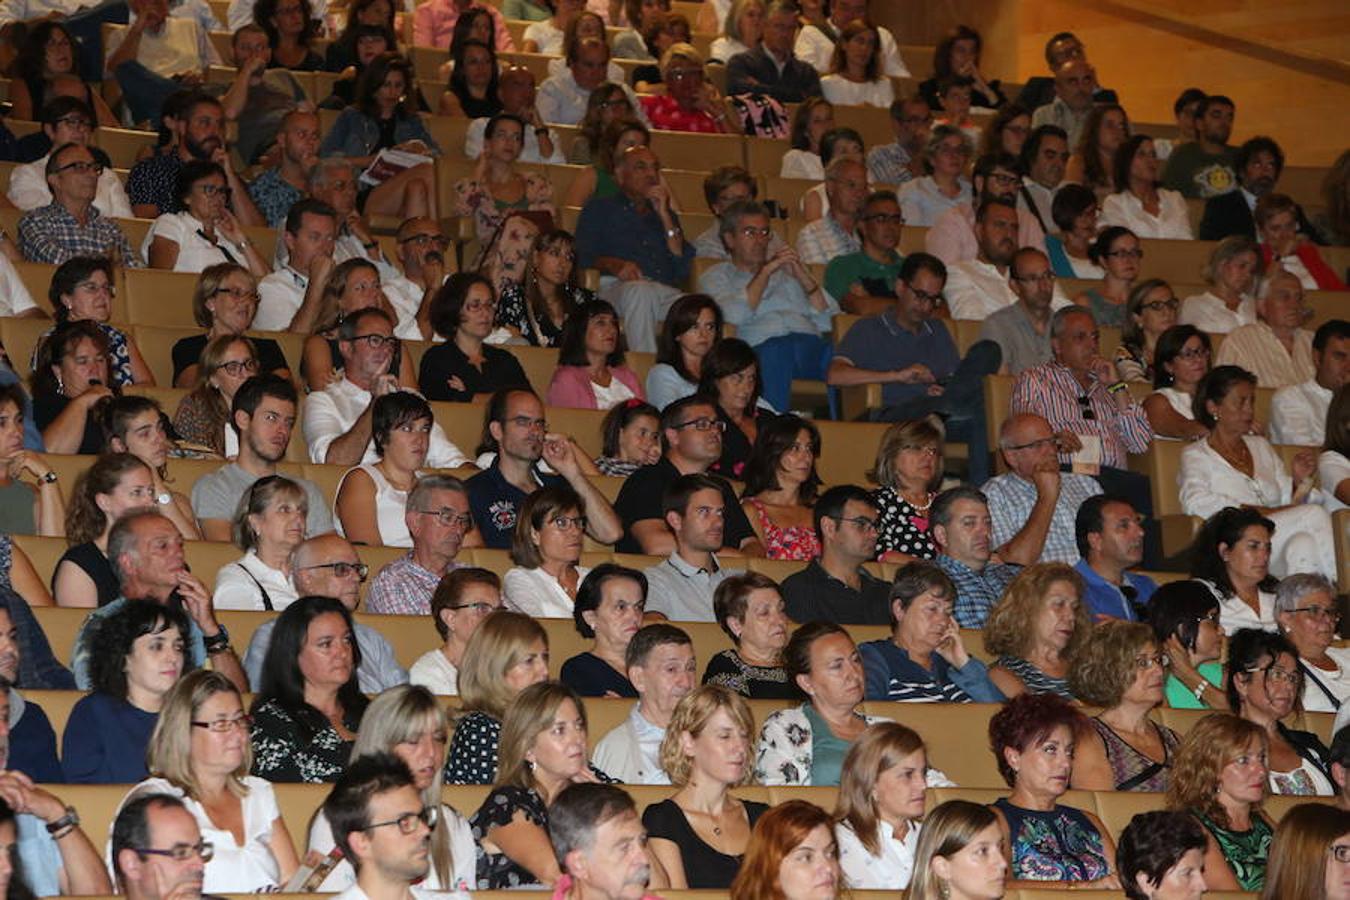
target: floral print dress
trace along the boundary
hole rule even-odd
[[[1112,868],[1106,856],[1101,834],[1081,810],[1057,805],[1050,811],[1032,810],[1012,805],[1006,798],[1001,798],[993,804],[1007,821],[1011,841],[1012,867],[1009,877],[1014,880],[1073,882],[1093,881],[1108,875]]]

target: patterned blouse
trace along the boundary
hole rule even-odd
[[[1173,753],[1180,740],[1174,730],[1151,722],[1162,743],[1164,750],[1164,759],[1160,764],[1134,748],[1097,716],[1089,719],[1102,740],[1116,791],[1165,792],[1168,786]]]
[[[1012,869],[1008,877],[1017,880],[1075,882],[1094,881],[1111,873],[1111,865],[1106,856],[1101,834],[1083,812],[1075,808],[1057,805],[1051,811],[1037,811],[1014,806],[1005,798],[1000,798],[993,804],[1007,821],[1012,847]]]
[[[534,172],[527,172],[522,174],[526,185],[522,199],[511,204],[497,200],[491,193],[487,184],[471,178],[460,179],[455,185],[455,215],[472,217],[479,241],[485,244],[492,238],[508,212],[515,210],[534,210],[555,213],[551,183],[543,176]]]
[[[511,785],[495,787],[469,821],[474,840],[479,849],[476,874],[477,890],[492,890],[515,888],[539,884],[537,877],[502,852],[490,853],[482,847],[492,829],[509,825],[518,813],[523,814],[525,820],[546,831],[548,827],[547,807],[542,798],[535,790]]]
[[[268,700],[253,710],[253,720],[251,733],[254,755],[252,774],[272,782],[334,782],[344,770],[350,757],[353,741],[344,741],[330,723],[307,740],[302,735],[303,726],[286,711],[275,698]],[[360,721],[352,721],[349,713],[344,723],[350,731],[355,732]]]
[[[710,658],[703,677],[703,683],[721,685],[749,699],[798,699],[801,694],[782,666],[766,667],[751,665],[742,659],[734,648],[719,652]]]
[[[747,498],[756,511],[763,531],[767,558],[781,560],[810,560],[820,556],[821,550],[818,537],[813,526],[780,526],[773,522],[762,502],[757,498]]]
[[[894,551],[923,559],[935,559],[938,551],[931,538],[927,510],[920,511],[891,487],[882,487],[873,492],[873,499],[879,511],[878,524],[877,551],[878,558],[887,551]],[[931,494],[929,500],[930,506],[933,498]]]
[[[515,328],[532,346],[556,347],[561,336],[561,328],[555,325],[547,316],[533,320],[527,306],[526,292],[522,283],[513,281],[500,294],[496,325]],[[563,285],[559,288],[564,300],[565,311],[569,312],[596,299],[594,292],[582,287]]]
[[[125,387],[134,384],[128,338],[123,332],[107,322],[93,322],[104,334],[108,342],[108,357],[109,375],[116,387]],[[53,332],[53,328],[45,331],[36,341],[30,361],[30,371],[36,369],[38,351]]]
[[[492,784],[496,778],[501,722],[487,713],[480,711],[472,711],[457,724],[453,734],[444,773],[445,784]]]
[[[1222,827],[1197,811],[1192,811],[1196,818],[1212,836],[1219,847],[1241,890],[1259,892],[1264,886],[1270,846],[1273,839],[1273,828],[1260,814],[1253,814],[1251,826],[1247,831],[1239,832]]]

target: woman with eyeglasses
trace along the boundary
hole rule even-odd
[[[1153,710],[1163,702],[1170,657],[1159,646],[1151,628],[1141,623],[1110,619],[1097,623],[1075,655],[1067,680],[1075,698],[1090,707],[1102,708],[1102,712],[1087,719],[1077,737],[1070,784],[1074,789],[1114,791],[1164,791],[1169,783],[1179,738],[1173,730],[1150,719]]]
[[[424,815],[407,824],[415,827],[420,822],[430,827],[428,848],[429,868],[417,887],[428,892],[467,891],[474,888],[477,851],[468,821],[452,806],[442,801],[443,770],[447,754],[449,725],[447,713],[430,691],[418,686],[400,685],[386,690],[370,702],[362,721],[362,728],[352,748],[351,763],[366,755],[390,753],[406,763],[424,805]],[[330,824],[321,807],[309,829],[308,850],[327,856],[335,847]],[[356,873],[348,859],[340,860],[317,889],[321,893],[345,892],[355,887]],[[396,825],[401,831],[407,827],[400,821]]]
[[[238,336],[251,329],[258,302],[257,281],[248,269],[235,263],[218,263],[202,270],[192,297],[193,318],[197,324],[208,330],[203,334],[179,339],[172,347],[173,371],[173,386],[177,388],[193,388],[199,385],[199,364],[202,353],[211,340],[227,335]],[[291,376],[288,362],[275,340],[268,338],[250,337],[261,370],[289,380]]]
[[[1211,370],[1198,386],[1194,404],[1197,421],[1211,430],[1207,438],[1190,443],[1182,452],[1178,477],[1180,505],[1187,515],[1208,517],[1227,507],[1249,507],[1257,510],[1274,524],[1267,566],[1278,577],[1299,572],[1318,572],[1330,578],[1337,576],[1333,526],[1316,487],[1317,450],[1299,449],[1288,467],[1267,438],[1255,433],[1254,400],[1256,377],[1239,367],[1225,365]]]
[[[575,241],[572,233],[559,229],[541,232],[536,238],[530,251],[523,280],[510,282],[500,297],[495,325],[508,328],[534,346],[558,346],[568,316],[577,309],[595,301],[595,293],[578,285],[575,261]]]
[[[233,523],[234,543],[246,552],[242,558],[220,568],[217,573],[212,604],[215,609],[282,610],[299,598],[292,580],[291,556],[295,548],[304,541],[308,504],[307,496],[300,485],[280,475],[270,475],[256,481],[244,495]]]
[[[624,362],[625,347],[619,328],[618,314],[607,301],[595,300],[572,311],[566,321],[558,344],[559,359],[548,390],[547,401],[550,406],[605,410],[631,399],[645,399],[639,377]]]
[[[950,125],[933,125],[924,150],[925,165],[930,174],[907,181],[897,191],[906,224],[917,227],[931,227],[946,210],[964,203],[970,203],[972,198],[971,182],[963,174],[974,148],[970,138],[958,128]]]
[[[567,152],[567,163],[573,165],[591,166],[599,158],[602,136],[615,121],[632,120],[636,117],[631,103],[621,84],[607,82],[591,92],[584,115],[578,126],[578,133]]]
[[[1228,710],[1227,699],[1222,686],[1224,675],[1221,659],[1225,640],[1218,600],[1207,586],[1197,580],[1182,580],[1160,585],[1147,605],[1147,622],[1153,630],[1158,645],[1169,657],[1171,663],[1164,690],[1167,703],[1170,708]]]
[[[1350,812],[1327,804],[1306,802],[1290,810],[1281,818],[1270,852],[1265,885],[1260,900],[1282,900],[1296,897],[1319,898],[1323,900],[1350,900]]]
[[[1195,419],[1194,400],[1199,385],[1210,370],[1211,344],[1208,334],[1191,325],[1173,325],[1159,336],[1154,349],[1152,380],[1155,390],[1144,399],[1142,405],[1156,438],[1195,441],[1208,437],[1210,429]]]
[[[260,367],[252,340],[241,335],[226,334],[210,341],[202,351],[200,364],[193,369],[202,374],[194,390],[180,401],[173,420],[173,427],[181,441],[204,448],[226,459],[232,459],[239,453],[238,434],[230,423],[233,398],[240,386],[247,380],[258,373]]]
[[[52,579],[52,594],[58,606],[90,608],[105,606],[122,595],[119,579],[106,555],[109,534],[114,523],[125,513],[152,505],[156,496],[151,469],[137,457],[126,452],[102,455],[78,477],[65,517],[65,534],[69,547],[57,562]]]
[[[1117,226],[1105,228],[1098,236],[1088,251],[1090,260],[1105,271],[1100,287],[1089,288],[1075,298],[1074,303],[1090,310],[1097,325],[1119,327],[1125,323],[1128,299],[1140,270],[1140,261],[1143,255],[1139,238],[1127,228]]]
[[[573,613],[577,631],[582,637],[593,640],[592,648],[566,660],[560,670],[560,680],[583,697],[621,697],[635,698],[639,695],[628,677],[625,659],[629,643],[642,625],[648,589],[647,577],[641,572],[612,563],[602,563],[586,575],[578,589]]]
[[[503,600],[507,608],[536,617],[572,618],[579,585],[590,569],[577,565],[582,552],[586,522],[583,503],[579,495],[567,485],[548,485],[529,495],[518,514],[510,556],[516,565],[506,572],[503,581]]]
[[[465,566],[450,570],[441,579],[431,597],[431,616],[443,643],[419,657],[409,669],[409,681],[442,696],[458,695],[458,675],[469,640],[484,619],[501,608],[501,582],[496,573],[480,567]]]
[[[179,798],[197,821],[203,842],[211,847],[211,855],[204,854],[203,890],[226,893],[255,893],[281,890],[300,864],[270,781],[249,774],[253,754],[249,736],[251,718],[243,712],[241,695],[228,679],[212,670],[197,670],[186,675],[168,692],[150,740],[147,757],[151,777],[134,786],[118,806],[145,794],[166,794]]]
[[[1248,237],[1228,236],[1217,244],[1206,263],[1202,274],[1210,290],[1184,299],[1178,318],[1180,323],[1192,325],[1209,334],[1226,334],[1242,326],[1255,323],[1257,319],[1254,287],[1263,270],[1259,246]]]
[[[106,386],[119,388],[132,384],[155,385],[154,378],[133,340],[125,333],[108,323],[112,316],[112,305],[115,294],[113,264],[107,257],[84,257],[76,256],[61,263],[53,274],[48,294],[57,326],[73,322],[89,321],[105,335],[108,372],[103,376]],[[34,350],[33,370],[37,371],[38,358],[45,343],[54,332],[54,328],[40,335]],[[50,452],[71,452],[55,450],[48,446]]]
[[[1150,383],[1154,376],[1154,360],[1159,337],[1176,323],[1179,302],[1167,282],[1161,279],[1148,279],[1133,286],[1129,293],[1123,325],[1121,342],[1117,349],[1114,362],[1119,379],[1128,382]]]
[[[339,482],[334,505],[335,526],[338,533],[354,543],[371,546],[412,547],[412,537],[406,521],[407,498],[419,479],[426,461],[434,418],[427,401],[413,392],[399,390],[376,398],[372,404],[371,431],[376,461],[357,465],[347,471]]]
[[[156,218],[147,232],[140,250],[151,268],[198,273],[210,266],[226,262],[245,265],[255,277],[262,278],[271,272],[271,266],[267,264],[229,208],[229,190],[224,169],[217,162],[193,159],[184,164],[177,174],[174,196],[182,211],[163,214]]]
[[[1113,187],[1115,191],[1103,199],[1100,222],[1108,226],[1117,225],[1129,228],[1141,238],[1156,239],[1193,240],[1193,234],[1185,199],[1180,193],[1161,187],[1160,166],[1152,138],[1147,135],[1136,134],[1119,145],[1112,158]]]
[[[745,489],[742,495],[742,508],[764,546],[768,559],[811,560],[820,555],[821,550],[813,519],[813,508],[821,481],[815,469],[821,446],[820,433],[813,424],[794,415],[785,415],[770,420],[760,429],[750,458],[744,470]]]
[[[872,476],[879,485],[872,495],[878,511],[876,552],[879,561],[902,564],[920,559],[933,559],[938,552],[932,541],[928,513],[936,496],[943,475],[942,452],[944,435],[939,422],[934,418],[900,421],[889,427],[878,445]]]
[[[713,402],[718,417],[713,424],[723,432],[721,457],[708,468],[711,473],[742,481],[762,422],[774,414],[759,407],[762,384],[758,355],[746,342],[738,338],[727,338],[717,342],[704,359],[699,384],[699,393]]]
[[[174,446],[166,428],[168,420],[156,401],[145,396],[127,395],[114,398],[99,407],[99,420],[107,439],[103,452],[129,453],[141,459],[151,470],[157,510],[171,521],[185,540],[202,540],[189,497],[169,486],[167,461]]]
[[[492,282],[481,274],[466,272],[449,275],[432,302],[430,318],[434,332],[446,340],[429,349],[422,357],[418,380],[421,391],[429,400],[471,402],[506,388],[528,387],[528,380],[518,360],[508,350],[486,343],[496,326],[497,303]]]
[[[1330,753],[1315,733],[1290,728],[1282,721],[1294,711],[1301,697],[1303,676],[1296,646],[1280,633],[1244,628],[1237,631],[1229,640],[1227,665],[1229,676],[1226,688],[1230,708],[1243,719],[1260,727],[1265,735],[1268,752],[1268,787],[1272,794],[1334,796],[1337,792],[1330,775]]]
[[[331,271],[325,284],[313,332],[305,339],[301,362],[301,371],[311,392],[320,391],[341,378],[343,362],[339,347],[338,329],[346,317],[360,310],[373,307],[383,310],[397,324],[399,316],[381,289],[379,270],[369,260],[357,257],[337,264]],[[398,377],[400,385],[409,389],[415,388],[411,355],[403,352],[400,341],[395,337],[388,373]]]
[[[1297,649],[1300,669],[1303,675],[1302,708],[1307,712],[1337,712],[1350,695],[1350,648],[1331,645],[1336,641],[1341,615],[1331,583],[1321,575],[1299,572],[1283,579],[1276,590],[1275,615],[1281,631]]]
[[[1059,233],[1045,235],[1046,251],[1055,275],[1064,278],[1102,279],[1106,272],[1090,258],[1090,248],[1096,238],[1099,209],[1097,197],[1090,189],[1077,184],[1063,184],[1055,193],[1049,214]]]

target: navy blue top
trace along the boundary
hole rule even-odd
[[[847,359],[860,368],[877,371],[887,371],[905,368],[918,362],[926,365],[938,379],[950,376],[960,363],[960,355],[954,341],[943,322],[930,318],[915,334],[897,323],[892,309],[881,315],[867,317],[856,322],[839,343],[835,356]],[[889,382],[882,386],[882,400],[885,405],[897,405],[925,394],[928,388],[927,384],[908,384]]]
[[[10,731],[7,768],[22,772],[38,783],[62,783],[66,779],[57,754],[55,732],[45,711],[37,704],[25,698],[23,714]]]
[[[907,702],[1001,702],[1006,698],[989,679],[986,665],[972,655],[963,669],[956,669],[934,651],[930,657],[930,669],[926,669],[916,663],[889,638],[858,644],[858,650],[865,667],[865,699]]]
[[[602,697],[611,694],[626,698],[638,698],[638,693],[626,676],[616,670],[608,663],[587,650],[563,662],[560,672],[560,680],[584,697]]]
[[[96,783],[135,784],[147,778],[146,752],[151,733],[157,720],[157,715],[140,710],[122,699],[95,691],[74,704],[63,735],[62,760],[67,779],[70,783]]]
[[[498,460],[494,459],[493,465],[470,478],[465,482],[474,521],[481,533],[486,547],[496,549],[511,549],[518,511],[528,495],[509,482],[500,471]],[[539,473],[536,469],[535,476],[543,486],[567,483],[561,476]]]
[[[585,204],[578,219],[576,241],[578,265],[584,268],[596,267],[596,257],[605,256],[635,262],[646,278],[671,286],[681,285],[688,280],[695,251],[692,242],[684,241],[681,256],[672,255],[669,250],[664,226],[659,216],[649,204],[642,213],[628,197],[621,193],[610,197],[593,197]]]

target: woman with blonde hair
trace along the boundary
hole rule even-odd
[[[548,679],[549,650],[547,633],[534,619],[522,614],[504,610],[490,614],[475,630],[466,647],[458,673],[461,717],[457,720],[445,767],[446,784],[493,784],[498,771],[498,745],[507,709],[525,688]]]
[[[371,307],[379,308],[391,316],[396,337],[404,339],[421,339],[421,334],[414,322],[410,333],[405,324],[405,317],[399,315],[381,289],[379,270],[371,261],[358,257],[341,262],[334,267],[325,282],[319,308],[315,315],[313,331],[304,341],[300,371],[310,391],[320,391],[341,378],[343,363],[339,349],[338,328],[347,315]],[[398,377],[400,386],[413,390],[418,386],[410,355],[396,345],[388,373]]]
[[[1009,698],[1025,692],[1057,694],[1069,700],[1075,699],[1068,683],[1070,666],[1076,652],[1092,630],[1091,619],[1083,602],[1084,586],[1081,576],[1071,567],[1061,562],[1032,565],[1020,572],[991,611],[983,632],[984,648],[996,660],[989,670],[990,680]]]
[[[922,738],[908,727],[891,721],[872,725],[846,755],[834,816],[840,866],[849,889],[903,889],[910,884],[927,790],[927,756]]]
[[[1266,881],[1260,900],[1284,900],[1288,898],[1305,898],[1309,900],[1348,900],[1350,893],[1350,812],[1328,804],[1308,803],[1293,808],[1282,817],[1270,850]]]
[[[228,335],[238,336],[251,329],[258,305],[257,280],[247,268],[234,263],[219,263],[202,270],[192,296],[193,319],[198,325],[207,329],[206,333],[180,339],[172,347],[173,387],[190,388],[198,383],[198,366],[203,350],[210,341]],[[252,338],[261,370],[290,380],[291,376],[288,364],[278,344],[270,338]]]
[[[777,805],[764,814],[755,828],[744,862],[731,887],[731,900],[836,900],[840,895],[840,871],[831,820],[828,813],[809,801],[793,799]]]
[[[876,552],[879,561],[902,564],[920,559],[934,559],[938,551],[932,540],[928,514],[942,479],[944,431],[936,418],[901,420],[888,427],[879,444],[871,477],[879,486],[872,494],[878,511]]]
[[[1254,324],[1257,320],[1255,290],[1256,283],[1263,270],[1260,247],[1251,238],[1234,235],[1222,239],[1214,248],[1202,271],[1202,276],[1209,289],[1203,293],[1184,298],[1177,322],[1193,326],[1208,334],[1225,334],[1245,325]]]
[[[197,670],[184,675],[166,695],[146,753],[150,777],[131,789],[121,803],[151,792],[179,797],[199,824],[203,841],[213,846],[215,852],[206,860],[203,889],[211,892],[250,893],[281,890],[300,865],[270,781],[249,774],[254,757],[249,735],[251,717],[244,713],[241,696],[231,680],[212,670]]]
[[[1205,855],[1205,878],[1208,889],[1258,891],[1264,886],[1267,862],[1275,827],[1260,807],[1267,791],[1267,737],[1262,727],[1234,715],[1218,712],[1202,719],[1189,730],[1178,748],[1173,765],[1173,775],[1166,793],[1166,808],[1190,813],[1207,830],[1209,839]]]
[[[678,791],[671,797],[645,809],[642,819],[648,833],[650,850],[669,874],[672,888],[722,890],[730,886],[742,864],[756,822],[767,809],[766,805],[733,797],[729,790],[748,781],[752,758],[753,717],[744,698],[720,685],[701,685],[680,700],[665,731],[660,753],[661,765]]]
[[[996,814],[987,806],[964,800],[951,800],[938,805],[925,817],[924,826],[915,854],[914,873],[907,900],[998,900],[1004,896],[1009,866],[1005,855],[1004,842]]]
[[[212,601],[213,608],[276,611],[284,609],[300,598],[292,582],[291,554],[304,541],[309,499],[303,488],[293,480],[280,475],[269,475],[255,481],[241,498],[232,528],[235,545],[245,551],[244,557],[220,568],[217,573]]]
[[[468,891],[475,886],[476,850],[469,824],[457,810],[442,801],[443,769],[447,754],[449,724],[447,714],[433,694],[424,687],[400,685],[380,693],[368,706],[350,757],[352,763],[363,756],[390,752],[407,764],[425,806],[438,811],[429,833],[429,871],[418,887],[431,891]],[[309,830],[309,850],[328,855],[335,846],[330,824],[321,808]],[[345,891],[355,884],[356,874],[348,859],[338,861],[318,889],[322,893]]]
[[[193,390],[180,400],[173,419],[174,429],[181,440],[205,448],[226,459],[233,459],[239,451],[238,434],[230,424],[233,397],[242,384],[261,370],[254,342],[244,336],[227,334],[212,339],[207,343],[196,366],[197,380]]]

